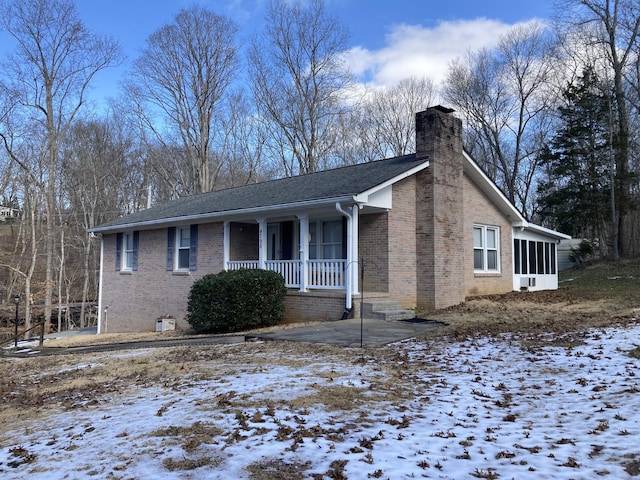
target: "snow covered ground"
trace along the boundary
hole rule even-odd
[[[214,362],[201,362],[197,376],[186,372],[182,380],[137,387],[133,393],[108,395],[94,402],[84,402],[0,437],[0,477],[4,479],[230,479],[314,479],[423,478],[446,479],[482,478],[489,479],[624,479],[640,473],[640,361],[625,354],[640,342],[640,325],[586,331],[581,346],[530,345],[512,337],[468,339],[462,342],[422,342],[410,340],[383,347],[379,354],[346,348],[340,359],[321,351],[288,348],[279,343],[281,353],[265,362],[256,362],[244,345],[211,346],[232,355],[225,368]],[[99,365],[103,354],[81,364],[67,366],[72,369],[92,369]],[[118,355],[146,356],[150,351],[140,350]]]

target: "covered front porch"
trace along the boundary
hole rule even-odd
[[[323,211],[279,217],[261,218],[254,220],[224,221],[224,268],[228,270],[247,269],[263,269],[277,272],[282,276],[287,288],[305,292],[312,290],[343,290],[347,295],[347,301],[358,292],[357,260],[358,256],[358,206],[354,205],[345,209],[337,203],[333,211]]]

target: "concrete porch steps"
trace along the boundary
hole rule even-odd
[[[363,316],[367,318],[389,321],[393,321],[406,320],[415,318],[415,312],[412,310],[403,309],[399,302],[388,300],[382,300],[378,301],[363,302]]]

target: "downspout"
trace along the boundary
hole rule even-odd
[[[103,332],[103,315],[102,311],[103,299],[103,283],[104,261],[104,237],[102,234],[100,237],[100,248],[101,246],[100,255],[99,278],[98,294],[97,331],[98,334],[107,332]]]
[[[352,223],[352,234],[351,267],[354,269],[351,275],[351,290],[352,296],[359,294],[358,269],[355,265],[358,265],[359,253],[359,210],[363,208],[362,204],[356,204],[351,207]]]
[[[352,214],[342,208],[340,202],[336,202],[336,210],[347,218],[347,243],[346,288],[346,299],[345,310],[343,314],[343,319],[346,319],[352,308],[352,264],[354,260],[352,257],[353,247],[353,218]]]

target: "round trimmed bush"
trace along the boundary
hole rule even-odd
[[[192,328],[198,333],[227,333],[274,325],[282,321],[284,317],[284,303],[286,292],[283,276],[275,272],[257,269],[240,269],[242,270],[223,271],[217,274],[206,275],[194,283],[189,294],[187,319]]]

